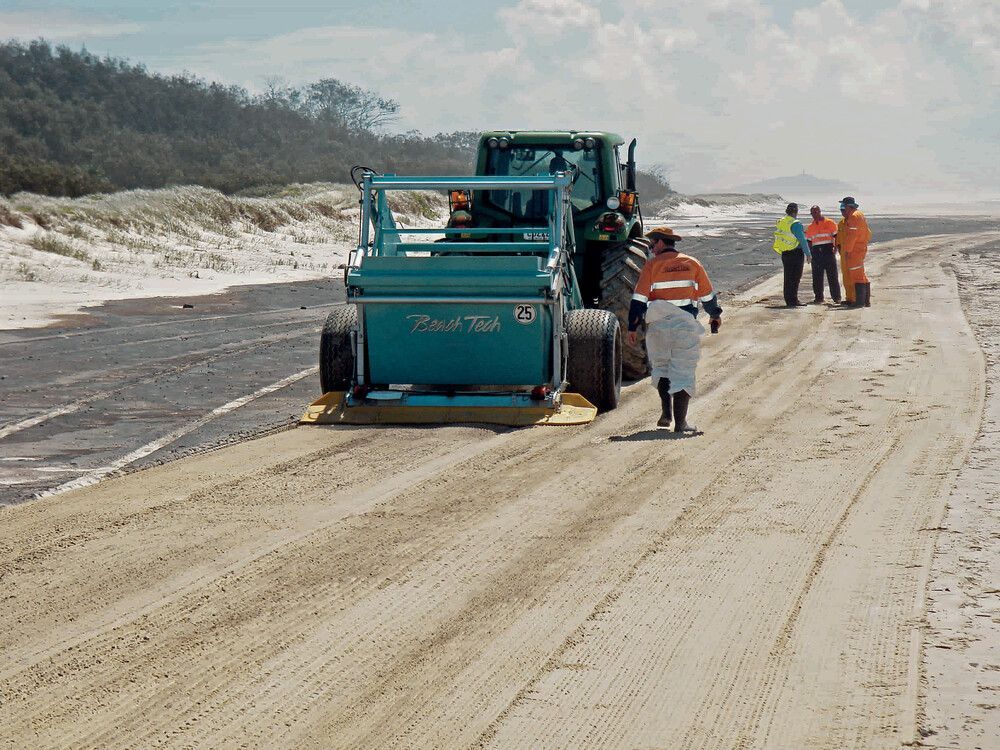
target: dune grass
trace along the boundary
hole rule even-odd
[[[90,258],[87,253],[55,235],[50,233],[36,234],[29,239],[27,244],[36,250],[43,252],[50,253],[83,262],[89,262]]]
[[[20,193],[0,200],[0,281],[37,281],[62,284],[84,283],[71,275],[80,272],[76,264],[47,262],[41,254],[61,257],[87,265],[87,271],[100,273],[99,284],[141,289],[154,279],[205,278],[213,273],[231,276],[289,278],[291,271],[323,276],[341,267],[348,251],[358,242],[359,194],[354,185],[314,183],[259,190],[253,195],[225,195],[218,191],[196,186],[131,191],[66,198]],[[448,204],[444,193],[425,192],[389,193],[394,216],[402,226],[445,226]]]

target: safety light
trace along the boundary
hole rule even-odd
[[[583,139],[577,138],[573,142],[574,149],[579,150],[583,149],[585,144]]]
[[[611,232],[615,233],[624,229],[626,222],[625,217],[616,212],[605,212],[600,218],[597,224],[597,230],[604,232]]]
[[[498,148],[499,142],[496,137],[492,137],[487,140],[487,146],[492,149]]]
[[[499,148],[504,149],[508,148],[510,144],[509,138],[504,137],[499,138]]]
[[[352,395],[355,400],[364,400],[367,396],[369,390],[367,386],[358,384],[353,387],[352,391]]]
[[[612,196],[607,199],[606,204],[607,208],[614,210],[619,208],[620,204],[618,197]]]
[[[473,222],[472,214],[464,210],[459,210],[452,213],[448,225],[449,228],[466,228],[471,227]]]
[[[467,211],[471,209],[471,196],[468,190],[452,190],[449,194],[450,212],[461,211]]]
[[[534,386],[531,392],[530,396],[532,400],[545,400],[548,396],[550,392],[550,388],[545,385]]]
[[[595,148],[596,142],[593,137],[587,137],[584,141],[585,148],[588,150]]]
[[[633,191],[620,191],[618,194],[619,210],[626,216],[631,217],[635,210],[637,199],[637,193]]]

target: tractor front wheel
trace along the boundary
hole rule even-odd
[[[321,332],[319,367],[322,392],[345,391],[350,387],[354,376],[354,355],[351,334],[357,327],[358,318],[356,306],[351,304],[336,307],[329,315]]]
[[[622,338],[618,321],[611,312],[595,309],[570,310],[566,316],[566,327],[568,342],[567,378],[570,390],[580,394],[602,411],[615,409],[619,402],[622,373]]]
[[[604,251],[601,265],[600,308],[612,313],[619,321],[621,336],[624,340],[627,332],[629,309],[634,289],[647,259],[648,249],[645,239],[637,236],[621,244],[609,247]],[[647,357],[643,331],[640,326],[636,345],[630,345],[625,340],[623,352],[623,374],[626,379],[637,380],[649,375],[650,369]]]

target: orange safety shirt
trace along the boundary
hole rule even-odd
[[[872,235],[866,220],[861,211],[857,210],[848,218],[843,219],[838,223],[837,239],[842,252],[849,255],[865,253]]]
[[[703,265],[694,258],[678,252],[664,252],[646,262],[634,291],[633,300],[646,303],[656,300],[666,300],[678,306],[697,306],[697,302],[708,303],[716,296]]]
[[[814,221],[806,227],[805,232],[807,238],[813,246],[829,244],[833,244],[837,233],[837,223],[830,219],[825,217],[820,221]]]

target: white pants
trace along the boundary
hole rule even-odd
[[[645,340],[652,371],[652,382],[655,387],[660,378],[667,377],[670,383],[669,390],[671,394],[684,390],[692,397],[695,393],[695,376],[697,363],[700,356],[700,340],[706,329],[690,313],[666,301],[655,300],[649,303],[645,317],[647,328]]]

